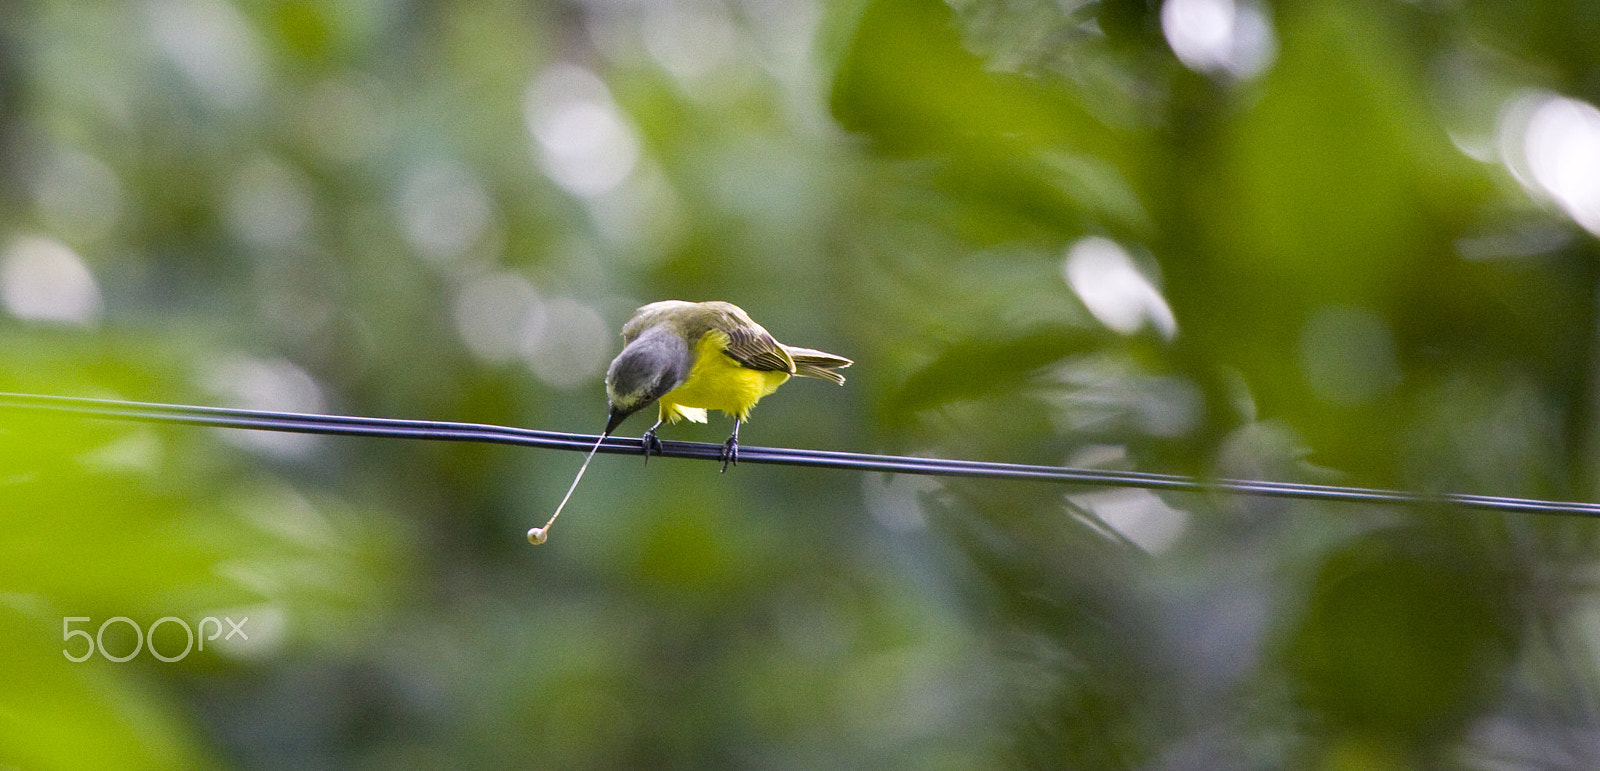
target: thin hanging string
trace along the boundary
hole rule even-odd
[[[1226,478],[1210,479],[1180,475],[798,449],[740,446],[740,463],[773,464],[925,475],[1030,481],[1087,486],[1120,487],[1179,492],[1222,493],[1267,497],[1392,505],[1446,505],[1490,511],[1600,517],[1600,504],[1452,493],[1430,493]],[[293,413],[26,394],[0,393],[0,408],[58,412],[99,418],[316,434],[493,443],[550,449],[637,455],[643,450],[638,439],[557,432],[484,424]],[[667,457],[721,461],[722,444],[662,440],[658,454]]]
[[[527,535],[529,542],[536,545],[542,544],[547,540],[549,531],[571,498],[600,445],[608,435],[602,434],[598,439],[587,455],[564,497],[544,526],[530,529]]]

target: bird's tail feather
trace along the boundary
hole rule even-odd
[[[845,377],[834,370],[850,366],[853,362],[847,358],[812,349],[783,345],[784,349],[794,362],[796,376],[809,377],[828,380],[842,385],[845,381]]]

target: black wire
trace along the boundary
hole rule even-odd
[[[1449,493],[1433,494],[1378,489],[1236,479],[1204,479],[1179,475],[797,449],[739,446],[740,463],[773,464],[910,474],[1016,480],[1181,492],[1226,493],[1267,497],[1395,505],[1448,505],[1479,510],[1600,517],[1600,504]],[[0,392],[0,408],[59,412],[109,419],[188,424],[213,427],[333,435],[492,443],[548,449],[588,451],[600,437],[485,424],[294,413]],[[721,461],[722,444],[662,440],[660,456]],[[639,439],[610,437],[599,443],[598,452],[612,454],[643,454]]]

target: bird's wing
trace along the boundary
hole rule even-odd
[[[725,354],[745,368],[762,371],[777,371],[795,374],[795,362],[779,343],[759,325],[735,325],[732,330],[725,330],[729,340]]]

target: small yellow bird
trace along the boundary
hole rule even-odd
[[[529,530],[530,543],[543,543],[550,527],[567,502],[599,446],[626,418],[655,402],[659,407],[658,421],[641,437],[646,458],[660,447],[654,431],[664,422],[707,422],[707,410],[718,410],[734,417],[734,430],[722,449],[723,471],[737,462],[739,428],[757,402],[794,376],[811,377],[843,384],[846,379],[836,371],[852,364],[850,359],[816,350],[782,344],[736,305],[718,301],[696,303],[668,299],[640,307],[623,327],[624,348],[609,366],[606,378],[610,414],[604,433],[589,454],[560,505],[545,526]]]

